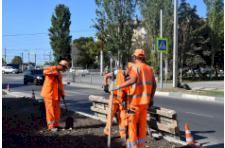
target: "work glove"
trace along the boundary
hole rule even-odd
[[[109,85],[104,85],[104,91],[107,93],[109,93]]]
[[[119,85],[117,85],[113,83],[111,85],[110,83],[109,91],[118,90],[119,89]]]

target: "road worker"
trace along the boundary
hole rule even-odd
[[[129,87],[129,88],[127,96],[129,104],[128,111],[127,109],[128,117],[128,128],[127,143],[127,147],[130,148],[145,147],[146,145],[146,132],[147,116],[147,112],[150,101],[154,96],[156,88],[156,84],[155,79],[153,72],[153,68],[144,63],[145,54],[144,50],[140,49],[136,49],[133,55],[132,56],[134,60],[134,64],[130,69],[130,76],[129,74],[130,79],[125,82],[124,83],[119,85],[111,84],[109,90],[115,90],[130,86]],[[137,128],[137,123],[139,124],[138,129]]]
[[[126,135],[125,120],[126,110],[125,106],[126,96],[127,91],[126,88],[122,88],[124,89],[121,89],[114,91],[112,111],[112,114],[111,121],[113,121],[113,117],[114,117],[117,110],[118,108],[119,115],[118,119],[119,123],[119,127],[120,137],[126,140]],[[118,85],[124,83],[128,78],[129,74],[129,66],[130,67],[134,64],[130,62],[127,64],[128,68],[125,70],[116,70],[113,72],[109,73],[104,76],[104,91],[107,93],[109,93],[107,79],[110,78],[114,77],[115,78],[114,82]],[[108,113],[106,126],[104,130],[104,134],[107,135],[109,134],[109,130],[110,114],[110,110],[108,110]],[[109,107],[110,109],[111,96],[109,96]]]
[[[69,69],[68,62],[64,60],[61,60],[57,66],[55,66],[44,69],[43,74],[45,75],[45,79],[41,93],[41,97],[42,95],[44,98],[46,110],[46,117],[48,129],[51,129],[52,132],[54,132],[58,131],[60,126],[59,123],[61,111],[60,104],[60,96],[61,98],[61,95],[64,100],[65,92],[64,94],[64,89],[62,81],[62,75],[60,71],[65,71],[66,68]]]

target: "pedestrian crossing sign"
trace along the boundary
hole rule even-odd
[[[168,39],[166,38],[157,38],[157,52],[169,53],[168,52]]]

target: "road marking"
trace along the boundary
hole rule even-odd
[[[77,94],[82,95],[90,95],[88,94],[80,93],[72,91],[68,91],[64,90],[66,92]]]
[[[209,117],[214,117],[212,116],[206,115],[193,113],[189,112],[184,112],[188,114],[192,114],[196,115]]]
[[[97,94],[106,94],[106,93],[98,91],[93,91],[89,90],[87,91],[78,91],[81,92],[89,93],[92,94],[90,93]]]

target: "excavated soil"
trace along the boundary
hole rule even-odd
[[[24,98],[13,98],[3,94],[2,105],[2,147],[18,147],[22,148],[31,147],[56,147],[69,148],[73,147],[96,148],[103,148],[107,147],[107,141],[104,137],[103,130],[105,126],[104,122],[87,117],[70,111],[68,115],[74,118],[74,129],[70,131],[71,130],[64,130],[65,124],[65,120],[67,116],[65,116],[65,110],[62,109],[61,116],[60,127],[63,127],[59,132],[53,133],[47,129],[45,115],[46,117],[44,103],[39,103],[38,101]],[[169,142],[165,140],[161,139],[155,139],[148,136],[147,139],[147,143],[146,147],[153,148],[169,148],[182,147],[181,145]],[[126,147],[126,142],[119,138],[118,125],[113,125],[112,147]]]

